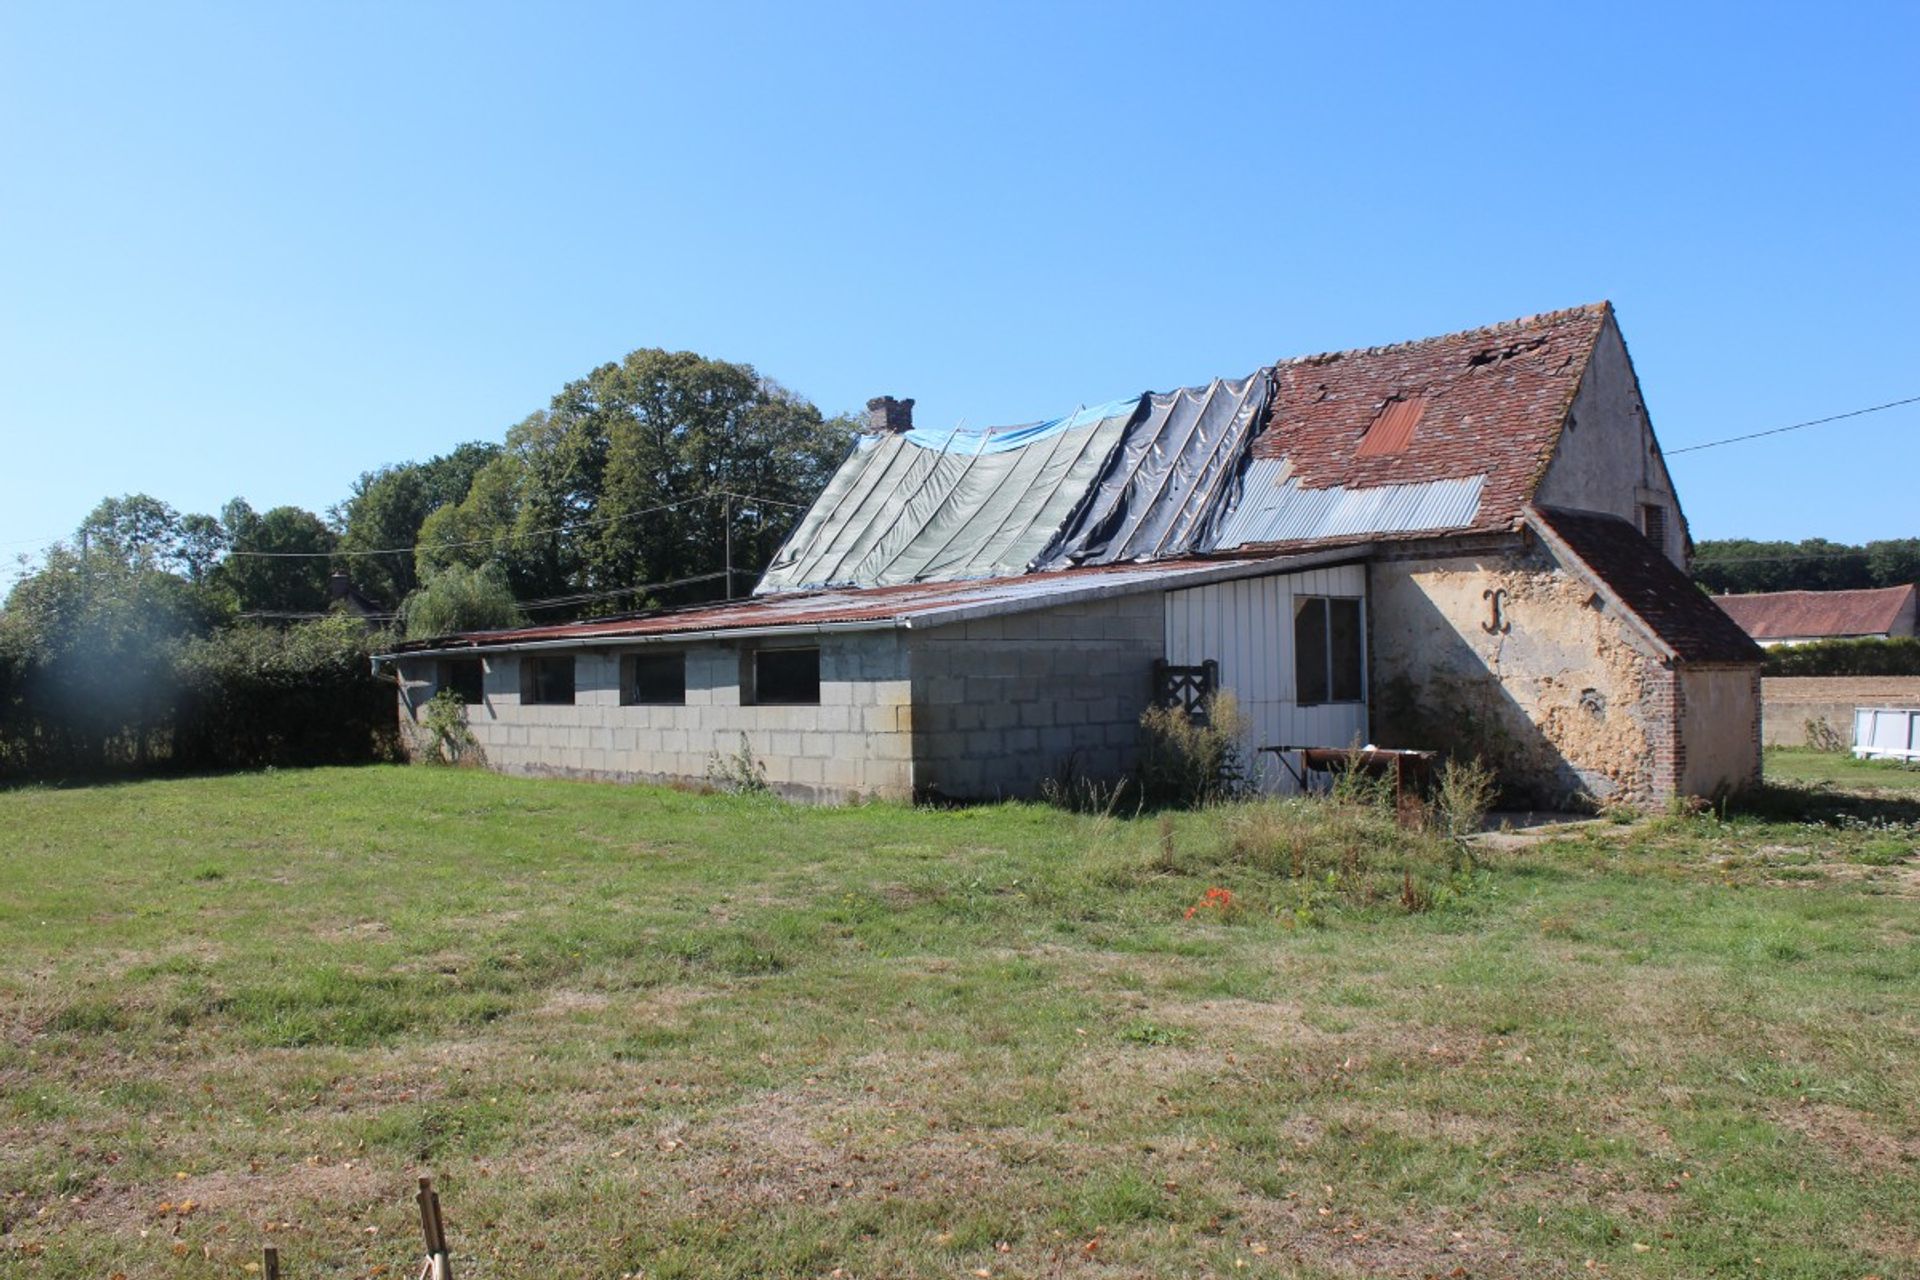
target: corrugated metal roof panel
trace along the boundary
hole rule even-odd
[[[938,615],[981,616],[1053,605],[1080,596],[1096,597],[1229,579],[1324,562],[1332,552],[1318,555],[1230,560],[1198,559],[1080,568],[958,583],[921,583],[872,588],[849,588],[772,594],[733,602],[625,618],[467,634],[403,644],[394,651],[399,656],[455,649],[630,641],[698,634],[851,626],[891,627],[932,623]]]
[[[1410,443],[1415,429],[1424,413],[1427,402],[1425,398],[1409,400],[1396,397],[1388,401],[1363,435],[1355,456],[1381,456],[1404,452]]]
[[[1338,487],[1303,489],[1291,473],[1291,463],[1281,458],[1254,458],[1248,466],[1239,503],[1223,521],[1211,549],[1224,550],[1248,545],[1462,528],[1472,525],[1478,512],[1485,476],[1353,489]]]

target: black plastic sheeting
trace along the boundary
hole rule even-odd
[[[1237,380],[1216,380],[1204,387],[1148,395],[1100,475],[1058,538],[1031,564],[1035,570],[1164,558],[1210,548],[1214,529],[1238,497],[1238,480],[1249,444],[1266,413],[1272,391],[1271,371],[1264,370]]]

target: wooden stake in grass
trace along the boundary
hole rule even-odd
[[[421,1177],[419,1181],[420,1190],[417,1197],[420,1208],[422,1229],[427,1254],[419,1280],[452,1280],[452,1273],[439,1200],[429,1178]]]
[[[264,1280],[279,1280],[279,1262],[277,1248],[273,1246],[265,1246],[264,1251],[263,1272]]]

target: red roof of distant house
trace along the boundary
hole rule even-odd
[[[1274,402],[1265,428],[1252,445],[1254,457],[1289,460],[1292,477],[1305,489],[1390,486],[1487,476],[1477,514],[1466,530],[1483,531],[1510,528],[1531,499],[1552,456],[1585,369],[1612,309],[1604,302],[1402,344],[1295,358],[1277,364]]]
[[[1829,591],[1796,591],[1719,596],[1713,600],[1756,640],[1770,640],[1880,636],[1890,634],[1903,617],[1911,623],[1914,614],[1916,591],[1914,583],[1891,588]]]

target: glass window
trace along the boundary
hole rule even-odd
[[[482,660],[475,659],[443,659],[439,664],[437,683],[439,689],[452,690],[463,704],[476,705],[483,701],[484,678]]]
[[[622,658],[621,702],[626,705],[684,705],[686,698],[686,664],[684,652],[627,655]]]
[[[1363,620],[1360,600],[1353,598],[1303,597],[1296,600],[1295,628],[1296,702],[1301,705],[1363,701],[1365,696]]]
[[[818,704],[820,700],[820,651],[816,648],[760,649],[754,653],[753,698],[756,703],[766,705],[803,705]]]
[[[521,693],[523,702],[538,705],[572,705],[575,701],[574,657],[570,656],[527,656],[521,660]]]

